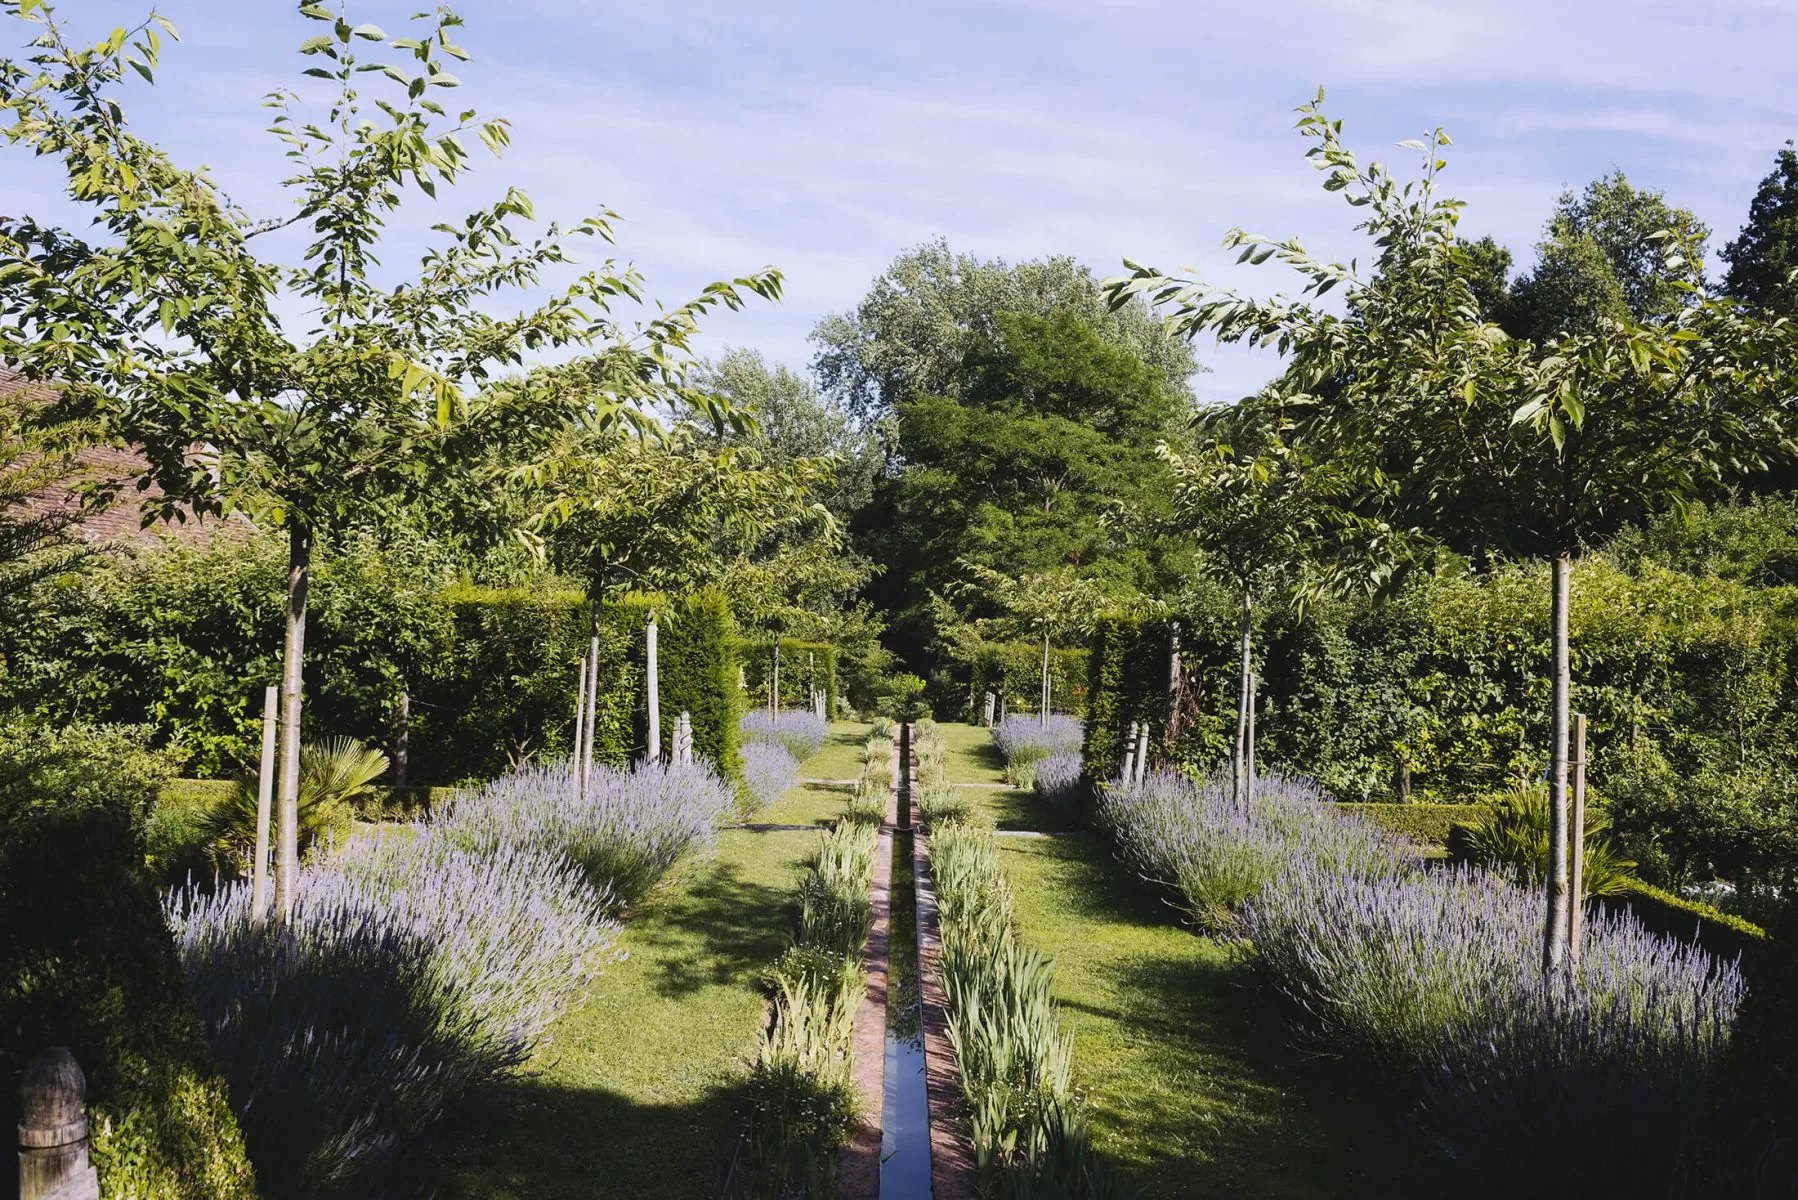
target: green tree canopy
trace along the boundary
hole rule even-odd
[[[1720,254],[1728,265],[1723,288],[1730,295],[1751,304],[1785,315],[1798,315],[1798,283],[1792,276],[1798,269],[1798,150],[1789,139],[1778,153],[1773,170],[1761,181],[1750,207],[1748,221],[1738,235]]]

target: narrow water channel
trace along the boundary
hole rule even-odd
[[[893,846],[890,919],[888,1009],[886,1027],[880,1185],[881,1200],[929,1200],[931,1193],[930,1137],[922,1030],[916,925],[916,896],[912,852],[910,726],[901,726],[900,752],[906,769],[901,779]]]

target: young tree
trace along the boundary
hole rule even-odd
[[[71,39],[43,0],[4,0],[35,33],[27,60],[0,62],[0,109],[13,119],[3,135],[21,149],[63,162],[69,198],[94,210],[97,236],[84,238],[23,218],[0,221],[0,359],[62,385],[69,403],[92,406],[146,453],[162,493],[145,517],[169,517],[183,501],[204,514],[239,509],[286,533],[290,546],[281,711],[279,896],[292,897],[307,596],[315,545],[355,511],[361,497],[422,482],[431,447],[468,407],[467,393],[536,352],[557,347],[603,347],[597,355],[507,393],[533,402],[549,417],[608,427],[636,405],[680,387],[688,335],[704,308],[779,291],[772,272],[719,286],[633,333],[610,320],[609,305],[641,296],[639,277],[608,262],[540,298],[546,275],[570,262],[573,238],[611,238],[610,212],[525,240],[516,227],[535,218],[529,200],[516,190],[461,221],[434,226],[442,238],[406,276],[376,270],[391,219],[414,193],[430,198],[465,171],[470,136],[497,154],[509,143],[507,123],[465,110],[452,116],[437,99],[459,83],[444,63],[469,57],[451,38],[462,22],[445,8],[419,17],[414,35],[395,38],[307,1],[297,11],[320,29],[300,45],[307,76],[324,80],[330,98],[319,120],[302,117],[296,93],[271,94],[271,129],[291,164],[284,209],[258,218],[232,202],[202,170],[187,169],[131,132],[120,95],[130,75],[153,76],[169,24],[158,16],[88,46]],[[308,235],[294,262],[261,256],[288,228]],[[275,313],[278,296],[304,306],[306,328],[290,328]],[[504,303],[521,300],[522,310],[496,316]]]
[[[1064,567],[1012,578],[977,563],[965,561],[961,564],[969,577],[957,589],[978,602],[999,609],[1001,616],[974,621],[977,629],[1011,637],[1039,641],[1042,646],[1039,703],[1040,721],[1046,727],[1052,709],[1051,656],[1054,641],[1073,632],[1089,633],[1106,603],[1107,591],[1103,586]]]
[[[1233,796],[1246,809],[1253,791],[1253,636],[1256,609],[1279,593],[1296,594],[1306,583],[1306,570],[1328,532],[1322,491],[1299,452],[1286,440],[1286,423],[1276,409],[1251,398],[1234,407],[1206,412],[1196,423],[1197,445],[1184,452],[1164,442],[1159,451],[1174,475],[1174,525],[1203,548],[1197,559],[1199,570],[1230,590],[1240,601],[1238,712],[1232,748]]]
[[[1773,170],[1761,181],[1750,207],[1748,222],[1721,254],[1728,266],[1723,286],[1726,293],[1753,306],[1788,316],[1798,314],[1798,150],[1789,139],[1778,153]]]
[[[1300,299],[1257,300],[1141,267],[1112,284],[1117,297],[1146,293],[1170,307],[1172,325],[1189,336],[1208,331],[1222,340],[1274,346],[1291,354],[1291,366],[1274,387],[1306,452],[1359,479],[1365,516],[1400,532],[1415,529],[1464,548],[1498,550],[1547,559],[1552,565],[1551,861],[1544,943],[1544,966],[1556,970],[1567,960],[1567,794],[1570,673],[1566,621],[1573,558],[1588,542],[1652,509],[1678,505],[1708,483],[1789,452],[1790,322],[1760,320],[1688,283],[1685,302],[1656,323],[1607,319],[1598,332],[1570,334],[1537,348],[1482,321],[1457,229],[1462,204],[1436,191],[1446,134],[1407,144],[1425,158],[1420,181],[1402,185],[1379,163],[1363,166],[1340,140],[1340,126],[1321,112],[1322,94],[1300,109],[1299,126],[1326,187],[1366,213],[1360,225],[1373,242],[1377,272],[1366,280],[1350,265],[1315,260],[1298,245],[1233,230],[1226,240],[1254,264],[1277,259],[1305,281]],[[1338,287],[1346,293],[1346,311],[1333,311],[1318,299]]]

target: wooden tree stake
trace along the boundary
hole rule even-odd
[[[1570,825],[1569,847],[1570,853],[1570,876],[1568,914],[1568,962],[1577,966],[1583,937],[1585,828],[1587,744],[1587,719],[1584,713],[1573,713],[1572,718]]]
[[[652,616],[646,627],[646,691],[647,715],[647,760],[653,764],[661,761],[661,738],[658,651],[658,624]]]
[[[251,911],[253,920],[259,924],[265,919],[269,888],[269,861],[271,810],[275,787],[277,730],[280,688],[276,685],[268,685],[264,691],[261,752],[258,785],[254,851],[251,866]]]

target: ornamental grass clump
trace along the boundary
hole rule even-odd
[[[798,761],[803,762],[822,747],[828,736],[827,722],[810,710],[797,709],[774,712],[762,707],[740,717],[739,727],[745,746],[761,743],[781,746]]]
[[[247,883],[228,884],[209,894],[193,888],[172,895],[168,908],[184,967],[212,1055],[226,1078],[263,1191],[270,1196],[363,1196],[378,1193],[418,1148],[447,1108],[470,1090],[522,1067],[547,1040],[549,1027],[608,959],[616,931],[599,898],[571,864],[557,856],[514,845],[474,855],[443,836],[425,830],[412,839],[375,839],[303,871],[286,920],[252,921]]]
[[[733,810],[733,790],[706,764],[649,763],[625,770],[596,765],[583,798],[571,762],[524,767],[486,784],[458,792],[432,820],[432,826],[471,849],[490,853],[504,845],[518,845],[564,856],[582,869],[591,885],[621,907],[637,902],[686,852],[710,842],[720,821]]]
[[[1013,928],[1011,895],[998,864],[997,843],[991,831],[947,822],[931,836],[931,858],[942,944],[941,977],[949,1014],[949,1035],[956,1054],[982,1195],[1050,1195],[1089,1198],[1110,1195],[1109,1175],[1092,1152],[1081,1105],[1071,1086],[1072,1042],[1062,1030],[1052,1002],[1052,965],[1046,956],[1021,944]]]
[[[1010,716],[993,727],[992,738],[1006,762],[1006,778],[1014,787],[1027,788],[1032,786],[1035,764],[1053,755],[1080,753],[1084,743],[1084,727],[1077,718],[1052,713],[1045,722],[1039,717],[1020,715]]]
[[[1553,1161],[1572,1190],[1654,1193],[1676,1167],[1687,1123],[1722,1053],[1744,988],[1740,971],[1689,945],[1652,936],[1629,914],[1591,913],[1585,926],[1578,966],[1565,975],[1544,976],[1539,955],[1544,898],[1498,873],[1467,867],[1394,878],[1353,878],[1313,865],[1262,891],[1245,912],[1244,927],[1262,967],[1295,1002],[1311,1035],[1358,1055],[1393,1082],[1415,1089],[1420,1123],[1449,1154],[1493,1179]]]
[[[742,779],[751,812],[758,811],[771,804],[792,787],[798,777],[800,761],[783,746],[775,743],[749,741],[741,747]]]
[[[783,1197],[834,1195],[836,1150],[847,1141],[856,1119],[858,1098],[852,1079],[851,1045],[854,1015],[866,987],[860,955],[874,922],[871,893],[879,844],[878,829],[872,824],[843,821],[824,835],[801,884],[796,940],[770,972],[774,1013],[758,1044],[747,1088],[752,1108],[739,1161],[728,1194],[748,1200],[779,1200]]]
[[[1306,866],[1327,875],[1361,879],[1393,877],[1413,868],[1416,851],[1401,839],[1364,820],[1340,813],[1313,783],[1270,775],[1261,777],[1247,812],[1230,797],[1227,783],[1217,778],[1202,780],[1163,770],[1139,782],[1113,782],[1100,789],[1097,818],[1116,842],[1124,858],[1140,874],[1173,890],[1190,919],[1210,933],[1236,933],[1242,908],[1265,887]]]

